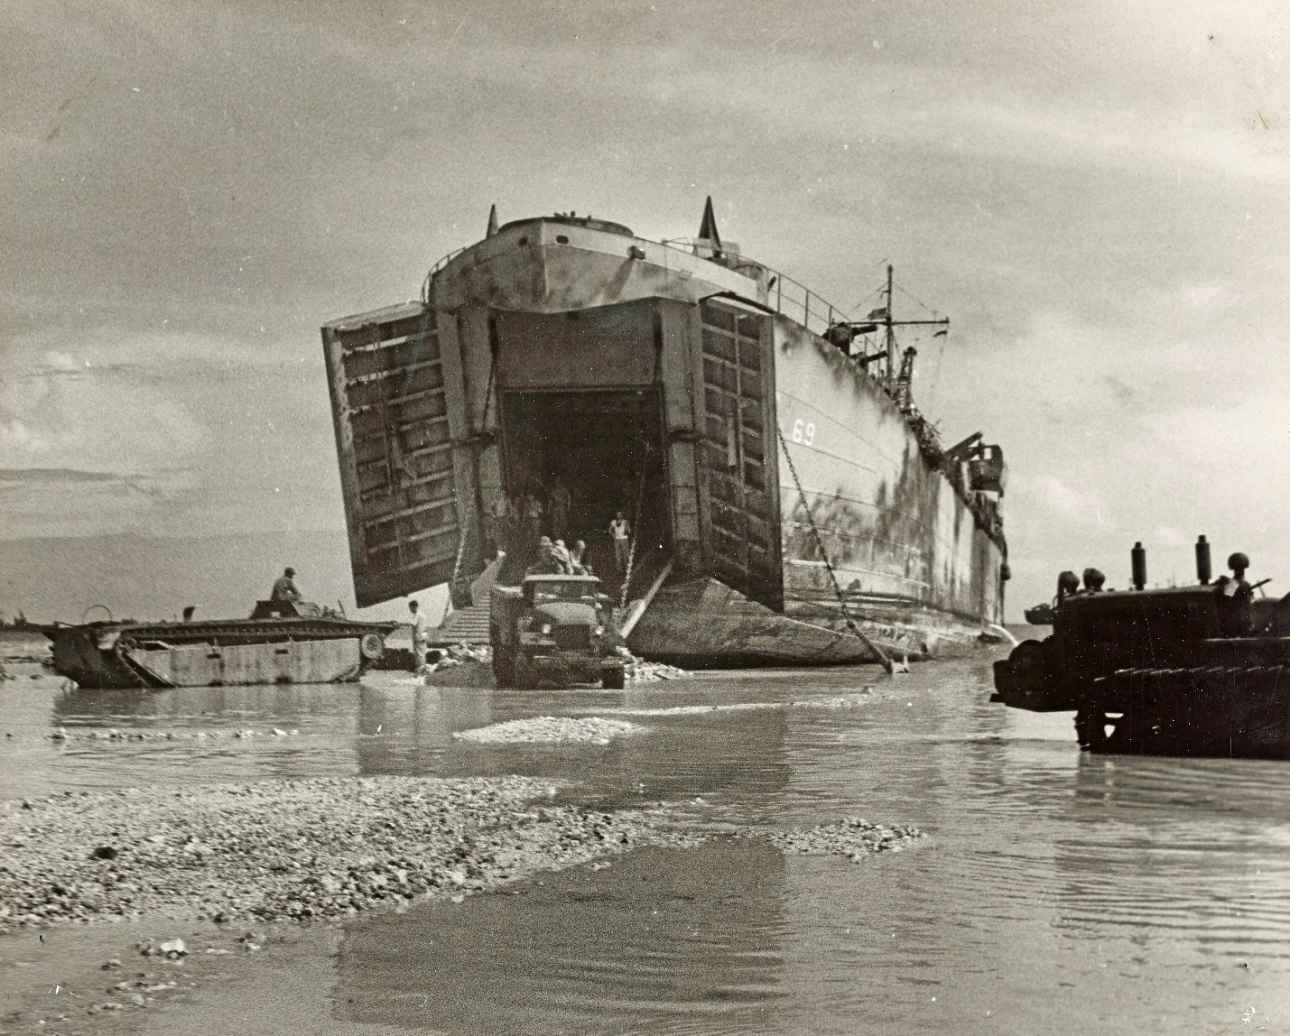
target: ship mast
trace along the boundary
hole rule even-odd
[[[889,384],[894,384],[897,376],[896,359],[896,342],[894,328],[900,326],[938,326],[948,328],[949,317],[929,320],[895,320],[893,316],[893,292],[894,282],[893,278],[894,268],[890,262],[887,266],[887,278],[884,292],[885,298],[883,325],[885,330],[886,378]]]
[[[884,308],[885,320],[886,374],[889,382],[893,376],[895,368],[895,341],[892,312],[893,300],[893,276],[894,268],[892,264],[888,262],[886,270],[887,274],[885,291],[886,303]]]

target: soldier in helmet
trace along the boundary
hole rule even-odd
[[[270,600],[275,601],[297,601],[301,600],[301,595],[294,583],[295,569],[289,566],[284,569],[284,574],[275,581],[272,588]]]
[[[1057,604],[1067,597],[1074,596],[1079,590],[1079,579],[1072,570],[1064,570],[1058,575],[1056,598]]]
[[[1102,591],[1105,583],[1106,577],[1100,570],[1092,567],[1087,567],[1083,572],[1084,593],[1097,593]]]
[[[537,546],[537,557],[527,570],[527,574],[567,574],[566,566],[550,537],[544,535],[539,538]]]
[[[1229,636],[1245,636],[1253,631],[1253,589],[1244,577],[1249,565],[1248,556],[1238,551],[1228,556],[1227,565],[1232,570],[1233,576],[1220,576],[1215,585],[1220,629],[1223,634]]]

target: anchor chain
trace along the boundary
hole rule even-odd
[[[626,608],[628,592],[635,562],[637,546],[639,539],[640,519],[648,460],[648,444],[646,444],[646,457],[641,466],[641,471],[633,515],[632,534],[629,545],[628,558],[620,593],[619,608],[620,612]]]
[[[464,560],[469,534],[469,525],[462,524],[461,533],[453,569],[449,584],[449,592],[444,613],[444,620],[450,614],[454,606],[453,597],[457,589]]]
[[[862,631],[850,615],[844,594],[828,556],[820,533],[813,517],[794,463],[782,430],[776,422],[777,436],[800,499],[807,522],[819,551],[848,629],[856,636],[875,654],[886,671],[890,674],[896,672],[896,663],[870,638]],[[906,664],[903,671],[909,671]]]

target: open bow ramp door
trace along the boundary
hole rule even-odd
[[[367,606],[451,580],[465,516],[460,507],[454,456],[454,433],[445,381],[460,371],[445,369],[444,344],[434,310],[419,303],[408,303],[332,322],[322,328],[357,604]]]

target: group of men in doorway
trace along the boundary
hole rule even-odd
[[[569,530],[573,497],[563,480],[556,478],[545,493],[540,486],[530,480],[523,491],[509,496],[504,493],[498,493],[489,507],[487,536],[497,549],[503,549],[523,536],[533,542],[544,533],[558,538],[565,536]]]
[[[572,495],[562,479],[556,478],[546,493],[530,481],[524,492],[511,495],[497,493],[488,510],[485,535],[490,553],[518,551],[536,555],[538,563],[548,570],[580,574],[591,573],[586,540],[570,538],[572,519]],[[623,511],[618,509],[606,530],[613,549],[613,563],[618,577],[627,575],[633,530]]]
[[[576,540],[572,548],[567,547],[563,538],[540,535],[537,542],[536,560],[529,568],[530,573],[587,575],[594,574],[586,554],[587,546],[585,540]],[[615,571],[620,578],[626,578],[631,560],[631,526],[622,511],[618,511],[609,524],[608,531],[613,546]]]

